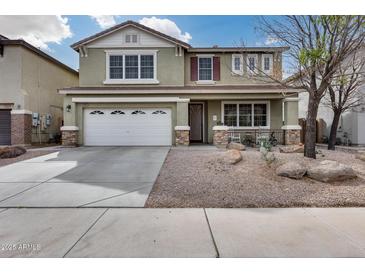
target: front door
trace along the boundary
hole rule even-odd
[[[189,116],[190,136],[190,141],[193,142],[203,142],[203,103],[190,103],[189,106]]]

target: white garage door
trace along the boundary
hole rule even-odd
[[[84,144],[92,146],[159,146],[171,145],[171,110],[166,108],[159,108],[117,109],[84,109]]]

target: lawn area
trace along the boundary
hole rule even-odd
[[[146,207],[251,207],[318,207],[365,206],[365,162],[355,158],[354,154],[345,152],[321,150],[324,156],[318,155],[316,160],[306,158],[300,153],[282,154],[275,148],[275,155],[277,160],[269,167],[256,149],[250,149],[242,152],[243,160],[235,165],[227,164],[221,161],[224,151],[218,150],[171,149],[161,170],[160,174],[146,203]],[[344,164],[351,165],[358,177],[347,181],[327,183],[316,181],[306,177],[299,180],[292,179],[275,175],[276,168],[284,163],[295,161],[305,166],[314,165],[324,160],[335,160]]]

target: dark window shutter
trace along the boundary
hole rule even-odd
[[[198,79],[198,57],[192,57],[190,58],[191,62],[191,81],[197,81]]]
[[[220,79],[220,57],[213,57],[213,80],[215,81],[219,81]]]

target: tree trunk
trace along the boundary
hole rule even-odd
[[[334,115],[332,123],[331,128],[330,134],[328,142],[328,150],[335,150],[335,146],[336,142],[337,132],[339,121],[341,116],[341,112],[340,111],[336,111],[335,113],[334,111]]]
[[[316,150],[316,121],[319,103],[316,99],[309,95],[308,106],[308,110],[306,122],[305,142],[304,151],[304,156],[307,157],[315,159],[316,157],[315,148]]]

